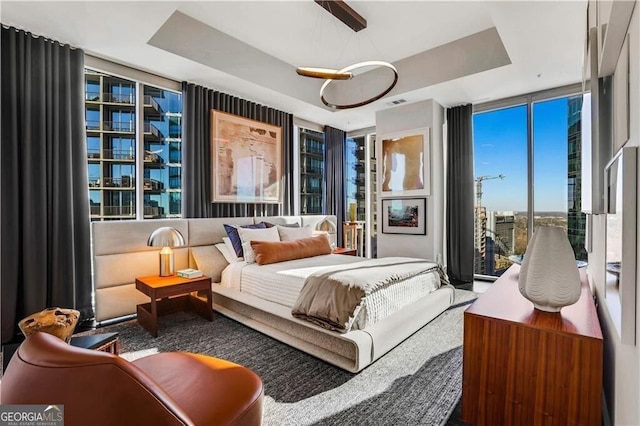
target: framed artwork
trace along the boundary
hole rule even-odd
[[[381,154],[378,158],[382,159],[381,175],[380,178],[382,195],[396,195],[403,196],[430,195],[430,153],[429,128],[424,128],[379,137],[381,141]]]
[[[623,44],[613,77],[613,152],[617,152],[629,139],[630,131],[630,97],[629,82],[630,60],[629,37],[627,34]]]
[[[382,199],[382,234],[398,234],[421,235],[426,235],[426,198],[399,198],[395,199]]]
[[[281,139],[282,131],[280,127],[225,113],[212,109],[211,116],[212,182],[212,202],[237,203],[280,203],[282,195],[281,184],[282,154]]]
[[[623,147],[614,157],[605,168],[606,235],[605,262],[605,298],[608,311],[623,344],[636,345],[636,304],[637,300],[636,263],[636,231],[637,209],[636,205],[637,167],[636,163],[637,151],[636,147]]]

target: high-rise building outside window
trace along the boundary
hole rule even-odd
[[[477,276],[499,276],[515,261],[520,261],[526,249],[529,236],[539,226],[558,226],[564,229],[573,248],[577,260],[586,260],[585,241],[585,216],[581,211],[581,118],[583,102],[589,102],[581,94],[533,101],[529,96],[522,103],[504,108],[474,113],[473,119],[476,198],[475,207],[475,249],[474,268]]]
[[[85,95],[87,146],[91,220],[109,220],[181,217],[182,123],[182,94],[86,68],[85,73]],[[142,121],[137,117],[141,111]],[[139,204],[144,207],[138,211]]]
[[[355,221],[361,222],[363,229],[363,256],[377,258],[377,243],[376,180],[376,171],[375,142],[376,134],[365,131],[361,134],[356,134],[347,137],[345,151],[345,219],[350,220],[350,213],[355,207]]]
[[[300,214],[305,215],[320,214],[324,214],[324,182],[325,150],[324,133],[300,127],[299,130],[299,150],[300,190]]]

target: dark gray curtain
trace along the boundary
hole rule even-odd
[[[293,196],[292,192],[293,178],[293,115],[194,84],[182,82],[183,102],[183,132],[184,148],[183,155],[184,203],[183,207],[184,217],[191,218],[224,217],[244,217],[282,215],[290,215],[293,211]],[[210,134],[212,109],[282,127],[282,145],[283,149],[282,174],[283,204],[211,203],[211,139]]]
[[[338,247],[343,247],[343,230],[342,225],[345,220],[345,195],[344,191],[345,185],[344,178],[346,133],[342,130],[337,129],[329,126],[325,126],[325,139],[326,159],[325,163],[326,193],[325,214],[337,215],[337,243]]]
[[[466,105],[447,109],[447,192],[446,196],[447,202],[446,214],[447,228],[447,272],[452,284],[472,283],[474,272],[474,177],[472,117],[472,105]]]
[[[0,136],[1,264],[1,311],[3,344],[17,338],[17,322],[25,316],[49,307],[76,308],[85,318],[92,317],[89,210],[86,145],[84,123],[84,52],[13,28],[3,28],[1,37],[0,108],[1,121]]]

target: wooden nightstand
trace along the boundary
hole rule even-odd
[[[348,248],[338,247],[331,253],[334,254],[340,254],[353,256],[357,256],[357,249],[353,248]]]
[[[70,341],[70,345],[86,349],[91,349],[111,353],[118,356],[120,352],[120,345],[117,332],[113,333],[99,333],[91,335],[73,336]]]
[[[150,297],[151,303],[137,305],[137,319],[139,324],[157,338],[158,326],[158,316],[185,310],[191,310],[209,321],[213,321],[211,278],[206,276],[190,279],[174,276],[164,277],[156,276],[136,277],[136,289]],[[190,293],[204,291],[206,295],[206,302]]]

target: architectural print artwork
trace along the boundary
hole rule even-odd
[[[401,234],[422,235],[426,235],[426,198],[404,198],[402,199],[382,199],[382,206],[383,213],[382,222],[382,232],[385,234]]]
[[[381,138],[382,160],[382,193],[402,195],[429,195],[430,184],[429,179],[429,158],[428,129],[422,129],[393,135]]]
[[[281,203],[281,161],[282,156],[281,141],[281,127],[276,126],[237,116],[213,110],[211,119],[212,123],[211,135],[212,139],[212,202],[243,203]]]

